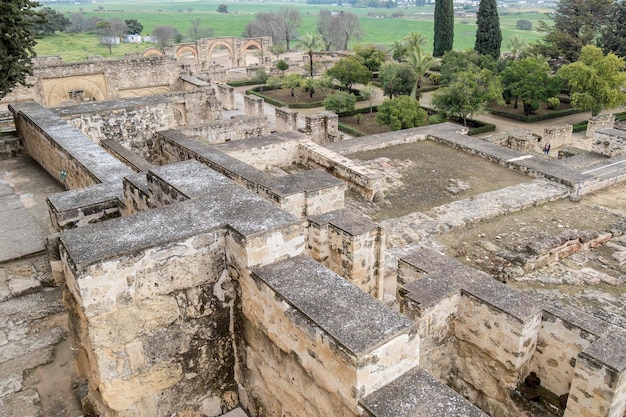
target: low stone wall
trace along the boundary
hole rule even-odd
[[[626,156],[626,132],[622,130],[610,128],[596,129],[593,135],[592,151],[596,152],[611,158],[618,157],[622,157]]]
[[[248,116],[264,116],[264,102],[263,98],[255,96],[248,95],[244,95],[244,99],[245,113]]]
[[[297,130],[297,124],[298,112],[289,109],[285,109],[277,107],[275,108],[276,128],[276,132],[288,132],[292,131]]]
[[[234,94],[234,88],[225,84],[218,84],[217,87],[218,95],[218,99],[221,101],[223,110],[232,110],[236,109]]]
[[[314,259],[351,282],[356,286],[369,294],[382,300],[384,292],[383,283],[384,273],[385,233],[383,229],[363,216],[348,209],[344,209],[315,216],[309,217],[307,253]]]
[[[0,132],[0,160],[5,159],[13,158],[23,154],[24,146],[23,140],[16,134],[12,134],[4,133]]]
[[[314,143],[304,143],[300,145],[300,161],[307,166],[324,168],[333,175],[345,181],[349,186],[357,191],[365,198],[372,200],[376,195],[384,193],[384,180],[380,173],[375,172],[365,167],[358,165],[350,159]]]
[[[399,261],[399,284],[405,284],[399,291],[400,310],[417,322],[421,339],[422,366],[449,384],[489,414],[512,417],[522,415],[534,407],[523,398],[533,398],[540,394],[531,393],[522,381],[533,370],[542,382],[542,387],[557,396],[570,397],[563,412],[570,417],[583,415],[618,416],[626,410],[623,400],[626,396],[626,357],[613,354],[620,345],[626,343],[626,334],[598,319],[588,317],[582,312],[560,306],[542,306],[525,295],[449,258],[427,249],[422,250]]]
[[[593,138],[597,130],[606,128],[613,129],[615,121],[615,117],[612,113],[607,115],[602,115],[594,117],[591,117],[588,121],[586,133],[586,138]]]
[[[62,107],[50,109],[55,113],[70,123],[97,144],[104,140],[114,140],[145,159],[150,157],[150,142],[155,132],[173,128],[178,126],[174,116],[174,108],[170,99],[164,96],[155,96],[96,102],[68,107]]]
[[[243,162],[260,170],[269,170],[277,168],[289,167],[299,161],[299,144],[308,141],[308,138],[297,132],[259,136],[242,141],[223,143],[212,145],[217,149]]]
[[[540,149],[541,145],[538,144],[538,138],[531,133],[530,129],[516,129],[511,131],[496,133],[481,137],[482,139],[492,143],[495,143],[501,146],[516,150],[516,151],[526,153],[535,153]]]
[[[68,189],[75,189],[108,182],[121,182],[124,176],[133,173],[130,169],[87,138],[79,131],[50,111],[33,102],[29,102],[9,106],[13,113],[18,133],[23,138],[26,153],[39,163],[51,176],[58,179]]]
[[[305,116],[305,127],[302,131],[309,137],[312,142],[317,143],[329,143],[339,141],[343,139],[343,135],[340,134],[338,128],[338,116],[336,113],[328,111],[322,111],[309,116]]]
[[[191,136],[204,143],[213,144],[252,138],[269,135],[270,131],[269,123],[266,117],[262,116],[237,116],[227,120],[219,120],[203,125],[191,125],[177,130],[187,135]]]
[[[156,135],[156,149],[159,154],[154,157],[163,164],[190,159],[195,159],[240,184],[264,197],[281,208],[296,216],[300,217],[322,213],[343,208],[344,202],[343,194],[345,189],[345,184],[320,170],[304,171],[292,175],[277,177],[272,177],[245,163],[227,155],[216,148],[198,142],[189,138],[177,131],[163,131]]]
[[[241,285],[245,339],[239,342],[248,367],[240,369],[245,393],[241,400],[252,416],[272,415],[270,410],[278,410],[285,415],[300,415],[326,417],[331,415],[360,416],[359,401],[417,365],[419,341],[412,322],[366,294],[309,258],[300,256],[253,270],[249,277],[244,275],[240,279]],[[344,308],[349,304],[359,305],[358,309]]]

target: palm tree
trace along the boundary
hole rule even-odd
[[[298,41],[297,47],[307,50],[310,58],[310,76],[313,77],[313,51],[323,48],[323,43],[321,38],[319,34],[307,33],[301,37]]]
[[[381,65],[379,72],[379,79],[384,92],[387,92],[389,95],[389,99],[393,99],[394,88],[393,88],[395,80],[397,76],[399,64],[391,62],[386,62]]]
[[[526,48],[528,45],[527,41],[518,34],[508,40],[507,45],[509,52],[509,54],[513,60],[517,60],[521,54]]]
[[[421,48],[417,46],[414,50],[410,51],[407,57],[407,61],[414,70],[417,77],[415,86],[411,92],[411,96],[419,100],[421,96],[421,85],[423,76],[432,68],[440,64],[440,58],[436,58],[429,54],[424,54]]]
[[[414,50],[423,47],[427,43],[427,39],[419,32],[410,32],[404,39],[406,43],[407,47],[409,53]]]
[[[398,40],[393,43],[389,49],[389,53],[394,61],[401,62],[404,58],[407,52],[407,46],[406,41],[402,40]]]

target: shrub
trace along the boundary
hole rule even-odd
[[[440,85],[441,83],[441,75],[437,73],[430,73],[428,77],[431,82],[435,85]]]
[[[532,30],[532,22],[528,20],[525,19],[521,19],[517,21],[516,26],[518,29],[523,30]]]
[[[376,116],[376,120],[379,124],[387,126],[393,131],[403,129],[417,127],[426,125],[428,120],[428,113],[420,107],[419,102],[413,98],[403,95],[390,100],[385,100],[378,108],[378,112]]]
[[[356,97],[352,94],[348,93],[344,91],[339,91],[332,94],[325,99],[323,103],[325,109],[337,113],[345,112],[354,110],[356,101]]]
[[[557,97],[549,97],[546,102],[548,108],[553,110],[558,108],[560,104],[560,99]]]
[[[446,120],[447,120],[445,115],[441,113],[436,113],[429,116],[429,124],[433,125],[434,124],[438,124],[446,122]]]

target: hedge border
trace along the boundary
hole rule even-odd
[[[237,87],[253,85],[257,85],[259,84],[257,81],[253,80],[236,80],[232,81],[227,81],[226,84],[233,87]]]
[[[290,104],[273,98],[260,92],[260,87],[256,87],[251,89],[246,90],[246,94],[254,95],[263,98],[265,102],[278,107],[286,107],[296,109],[306,109],[318,107],[323,107],[323,101],[314,102],[308,103],[296,103]],[[355,96],[357,102],[366,100],[360,96],[360,91],[356,89],[351,90]],[[263,91],[273,91],[273,89],[265,85],[263,87]],[[338,87],[334,90],[340,91],[344,91],[345,89]]]
[[[494,109],[489,109],[490,113],[493,115],[502,117],[527,123],[530,123],[557,118],[571,115],[584,112],[583,110],[572,108],[573,109],[556,110],[552,112],[541,115],[531,115],[527,116]]]

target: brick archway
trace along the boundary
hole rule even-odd
[[[152,48],[152,47],[143,51],[142,56],[143,57],[147,57],[155,55],[158,56],[165,56],[165,53],[161,50],[156,48]]]

